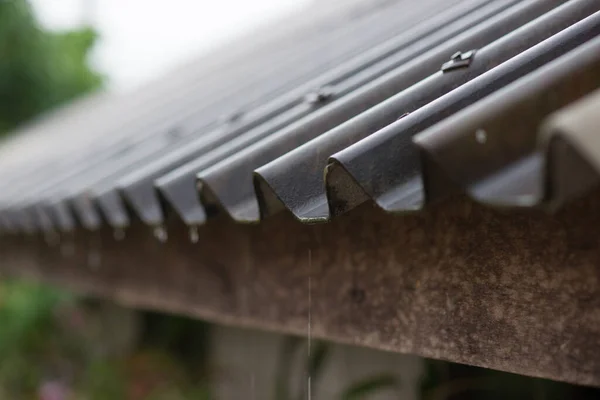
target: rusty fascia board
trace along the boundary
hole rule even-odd
[[[254,327],[305,336],[310,311],[312,337],[463,363],[580,384],[600,386],[600,296],[599,253],[600,191],[594,191],[552,215],[535,208],[513,212],[491,209],[463,198],[454,198],[431,206],[421,213],[392,217],[366,203],[328,224],[302,225],[283,212],[259,225],[238,225],[222,216],[195,231],[191,242],[187,227],[172,216],[168,225],[169,238],[162,244],[153,237],[151,229],[138,222],[115,238],[110,228],[61,237],[60,244],[50,248],[41,237],[5,237],[0,244],[1,268],[8,274],[28,276],[142,308],[167,310],[229,325]]]

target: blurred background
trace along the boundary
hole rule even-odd
[[[71,399],[265,399],[292,400],[308,398],[341,399],[541,399],[600,398],[596,390],[465,366],[321,342],[314,343],[311,355],[307,356],[307,341],[299,338],[216,326],[183,317],[130,309],[103,301],[88,299],[55,287],[5,278],[0,280],[0,399],[66,400]],[[0,132],[4,133],[40,114],[93,91],[125,92],[158,78],[170,69],[260,25],[306,6],[310,0],[223,0],[216,2],[177,0],[166,2],[139,0],[5,0],[0,2]]]
[[[212,49],[254,28],[304,7],[310,0],[259,0],[250,2],[241,0],[226,0],[217,2],[178,0],[166,2],[135,0],[122,1],[118,0],[30,0],[33,12],[43,28],[52,31],[76,30],[91,26],[98,37],[89,50],[89,65],[105,77],[104,84],[109,90],[128,90],[155,78],[170,69],[196,57],[202,52]]]

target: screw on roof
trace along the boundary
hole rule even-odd
[[[330,100],[334,96],[334,91],[332,87],[327,85],[321,87],[314,91],[309,93],[305,97],[305,101],[309,104],[313,105],[317,105],[322,104]]]
[[[457,69],[462,68],[468,67],[473,59],[475,54],[476,50],[470,50],[464,53],[459,51],[453,54],[448,62],[444,63],[441,68],[442,72],[446,72]]]

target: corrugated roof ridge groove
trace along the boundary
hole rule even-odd
[[[184,221],[191,224],[199,224],[204,223],[202,205],[196,196],[189,197],[196,188],[194,175],[198,172],[235,157],[234,151],[244,151],[244,148],[260,139],[265,140],[274,135],[281,135],[281,132],[291,132],[289,137],[299,138],[296,130],[309,131],[310,124],[316,120],[322,123],[327,118],[327,114],[337,101],[335,95],[333,100],[324,104],[313,113],[292,123],[287,122],[283,125],[274,125],[272,120],[263,125],[245,133],[219,149],[181,167],[158,179],[156,185],[170,204]],[[418,43],[410,47],[410,52],[403,53],[405,60],[411,59],[422,51]],[[475,24],[492,15],[494,10],[487,7],[487,12],[478,14],[472,18],[471,24]],[[463,22],[463,28],[457,26],[454,31],[443,34],[442,39],[436,39],[434,43],[440,43],[465,28]],[[226,148],[231,148],[230,153],[225,152]],[[344,96],[338,101],[343,101],[348,96]],[[418,71],[419,77],[425,73]],[[192,217],[202,217],[196,220]]]
[[[202,181],[204,189],[209,188],[221,207],[237,222],[259,222],[260,214],[252,177],[248,172],[267,163],[388,98],[426,77],[439,67],[452,54],[459,48],[477,48],[505,35],[555,6],[556,2],[547,3],[543,2],[526,3],[522,2],[502,13],[497,14],[477,26],[447,41],[442,47],[447,51],[435,53],[440,59],[436,57],[428,62],[418,57],[405,64],[414,68],[395,70],[364,86],[338,101],[334,101],[323,108],[317,117],[292,125],[245,149],[235,155],[204,171],[198,172],[198,179]],[[461,39],[468,43],[460,43]]]
[[[411,135],[490,93],[562,54],[597,34],[598,16],[573,29],[568,28],[575,22],[600,9],[600,4],[580,1],[566,3],[470,55],[468,62],[459,69],[439,72],[375,106],[266,165],[259,168],[255,171],[256,186],[263,209],[263,215],[271,215],[268,205],[281,208],[276,201],[267,198],[275,196],[295,217],[304,222],[327,221],[330,217],[323,171],[330,155],[343,149],[415,110],[417,115],[410,115],[397,124],[412,127],[403,133],[405,143],[398,147],[399,143],[386,143],[387,151],[367,153],[369,160],[361,164],[362,173],[369,176],[361,181],[368,188],[369,184],[387,183],[394,174],[385,174],[385,167],[401,159],[408,172],[416,171],[417,156],[408,156]],[[407,209],[419,208],[422,201],[412,186],[413,194],[405,198],[404,204]],[[527,56],[519,58],[522,62],[494,68],[513,56],[517,56],[526,46],[534,46],[535,50],[526,49]],[[566,32],[548,40],[550,45],[535,46],[543,39],[565,28]],[[464,90],[455,89],[472,79],[477,79],[477,83]],[[480,74],[488,76],[488,83],[478,78]],[[457,90],[450,97],[443,94]],[[424,105],[433,100],[436,106]],[[436,99],[439,94],[444,100]],[[367,192],[374,194],[372,189]],[[457,54],[464,58],[462,53]]]
[[[424,157],[424,165],[437,164],[437,171],[444,171],[445,178],[453,181],[477,201],[499,206],[527,207],[550,204],[555,206],[586,190],[597,182],[598,170],[590,167],[573,147],[564,147],[553,135],[540,138],[538,134],[547,117],[560,109],[600,88],[600,35],[563,56],[423,132],[414,138]],[[548,160],[555,158],[561,154],[565,157],[563,165],[570,165],[570,169],[548,169]],[[477,139],[477,132],[485,132],[485,140]],[[457,165],[455,157],[459,150],[462,164]],[[467,169],[465,165],[477,165],[477,168]],[[492,146],[502,150],[491,153]],[[524,169],[515,169],[515,165],[522,165]],[[425,169],[425,183],[429,180]],[[519,124],[512,124],[512,120],[518,120]],[[557,180],[560,174],[564,174],[561,180]],[[557,183],[567,184],[557,187]],[[523,186],[520,182],[530,183]],[[490,182],[490,178],[498,183]]]
[[[387,26],[386,30],[392,32],[398,32],[400,28],[397,25],[396,21],[393,20],[391,14],[389,17],[385,17],[385,21],[381,21],[382,16],[386,16],[385,10],[378,10],[367,18],[360,18],[347,24],[345,23],[336,27],[335,25],[332,29],[329,25],[326,29],[332,33],[321,32],[322,39],[325,37],[328,38],[328,42],[306,40],[299,44],[304,46],[309,50],[314,53],[315,50],[321,46],[326,46],[329,41],[329,46],[334,43],[339,44],[335,48],[336,52],[342,54],[337,48],[346,49],[352,48],[356,49],[360,43],[364,42],[361,48],[367,48],[374,39],[378,38],[385,39],[381,34],[382,29],[378,28],[376,29],[372,29],[372,24],[375,20],[380,20],[380,22],[387,22],[386,24],[380,23],[376,26]],[[45,171],[41,168],[38,174],[31,176],[27,181],[27,186],[31,188],[35,194],[28,193],[24,190],[19,190],[18,195],[21,199],[23,194],[34,201],[39,195],[40,190],[38,187],[39,184],[45,185],[50,190],[58,189],[58,185],[49,182],[57,178],[62,180],[65,184],[61,185],[61,187],[65,185],[70,186],[71,182],[75,182],[71,178],[67,178],[61,174],[56,173],[46,176]],[[267,82],[263,79],[250,79],[249,84],[255,88],[250,92],[254,92],[258,89],[264,91],[263,86],[271,86],[275,83],[281,86],[282,81],[285,84],[285,80],[272,80],[273,73],[268,71],[273,63],[269,63],[267,58],[262,58],[256,58],[254,63],[265,76]],[[63,169],[66,174],[71,174],[73,170],[80,170],[83,165],[88,165],[92,159],[97,158],[94,154],[98,153],[97,148],[91,147],[92,151],[92,157],[83,157],[83,164],[75,163],[77,164],[69,163],[72,166],[65,165]],[[201,91],[200,95],[205,97],[204,103],[209,104],[213,104],[215,100],[215,95],[225,91],[222,84],[216,85],[213,84],[215,91],[214,90],[207,94],[206,90]],[[247,101],[245,98],[251,93],[246,93],[246,95],[240,95],[240,85],[237,79],[233,79],[229,93],[230,100],[229,103],[237,98]],[[191,104],[194,110],[198,110],[198,101],[190,101],[194,99],[185,99],[185,96],[178,92],[171,93],[170,98],[175,96],[183,99],[187,102]],[[371,27],[368,31],[368,35],[363,35],[360,37],[356,37],[358,31],[362,30],[356,30],[357,24],[362,24],[366,28]],[[283,59],[288,67],[284,65],[278,66],[283,70],[290,71],[289,65],[290,66],[296,65],[299,60],[292,64],[293,60],[288,57],[284,57]],[[327,64],[319,61],[321,57],[312,57],[315,59],[310,62],[304,64],[323,67]],[[228,82],[221,72],[218,77],[208,77],[203,80],[208,81],[216,80],[221,82],[223,81]],[[107,137],[101,136],[103,140],[95,145],[102,145],[102,147],[106,147],[106,142],[110,142],[110,138],[116,135],[112,134]],[[281,47],[292,54],[299,54],[297,46],[293,49],[288,46],[283,46],[283,48],[279,42],[279,47]],[[396,10],[400,9],[401,4],[393,3],[389,6]],[[132,132],[126,127],[121,127],[126,135],[130,136]],[[142,128],[141,136],[137,134],[133,136],[139,136],[143,139],[148,136]],[[108,145],[107,156],[112,158],[113,151]],[[161,125],[163,125],[165,129],[170,128],[164,125],[169,125],[161,119]],[[118,154],[120,152],[118,140],[117,142],[117,147],[114,151]],[[125,144],[127,147],[132,140],[129,136]],[[346,40],[346,44],[343,46],[338,46],[343,43],[339,41],[342,39]],[[107,164],[103,162],[98,164],[98,167],[101,168]],[[173,113],[169,111],[167,117],[171,118]],[[163,130],[159,129],[155,133],[162,134]],[[137,102],[143,105],[145,102],[140,99]],[[307,57],[310,55],[305,51],[303,57]],[[345,38],[340,36],[342,31],[344,31]],[[267,56],[272,59],[272,54],[268,52]],[[214,109],[211,113],[211,118],[214,118]],[[363,36],[372,38],[368,40],[361,37]],[[379,16],[378,19],[373,20],[373,16]],[[120,110],[124,114],[129,114],[124,110]],[[290,81],[289,83],[293,86],[295,83]],[[189,89],[190,85],[186,85],[186,89]],[[387,37],[389,37],[390,33],[386,33]],[[36,179],[38,184],[33,183]],[[388,28],[393,28],[393,31],[389,30]],[[323,36],[323,33],[327,33],[327,35]],[[179,110],[179,106],[174,107]],[[178,110],[177,114],[182,114]],[[155,134],[150,134],[151,138]],[[309,36],[313,34],[309,32]],[[350,36],[354,36],[353,40]],[[231,108],[230,104],[227,108]],[[139,142],[143,144],[143,140]],[[13,201],[16,198],[12,197]],[[76,175],[82,175],[80,172],[79,174]],[[331,56],[327,56],[331,59]],[[245,61],[251,61],[250,59]],[[166,101],[170,101],[168,98]],[[23,203],[20,200],[19,203]],[[236,100],[240,102],[241,100]],[[110,118],[109,121],[104,122],[110,122]],[[144,120],[143,122],[148,122]]]

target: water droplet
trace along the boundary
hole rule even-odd
[[[113,238],[117,241],[122,241],[125,237],[125,230],[122,228],[115,228],[113,231]]]
[[[168,239],[168,235],[167,231],[164,226],[158,226],[154,228],[154,235],[161,243],[165,243]]]
[[[483,129],[478,129],[475,133],[475,138],[477,142],[481,144],[485,144],[487,141],[487,132]]]
[[[189,229],[189,233],[190,241],[195,244],[196,243],[198,243],[199,239],[199,235],[198,228],[197,226],[191,226]]]

